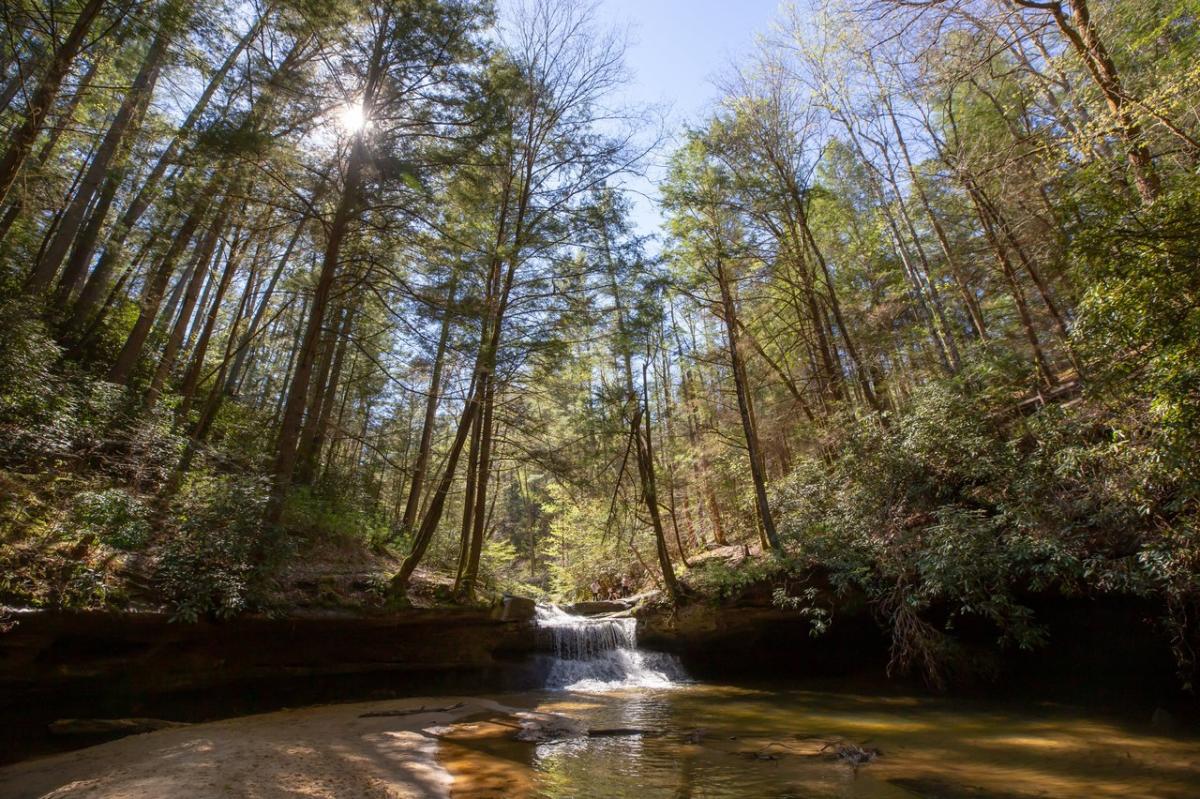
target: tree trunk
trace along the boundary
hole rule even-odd
[[[226,216],[231,197],[227,195],[202,243],[198,249],[195,263],[183,297],[182,304],[173,327],[166,343],[145,399],[146,409],[153,408],[172,369],[183,341],[185,332],[200,293],[200,289],[208,273],[208,269],[218,240],[224,228]]]
[[[168,18],[161,21],[136,77],[122,101],[83,182],[78,189],[47,249],[38,263],[28,284],[28,290],[35,292],[44,291],[54,279],[71,245],[77,238],[87,209],[103,181],[104,187],[100,199],[92,210],[87,232],[94,243],[112,200],[124,176],[123,161],[132,139],[138,131],[158,79],[166,52],[178,25],[173,19]],[[62,277],[59,295],[65,297],[73,293],[85,275],[91,247],[84,239],[76,250]]]
[[[339,385],[353,320],[355,315],[352,309],[348,308],[343,311],[340,326],[332,332],[331,350],[333,354],[326,375],[324,375],[325,385],[321,394],[319,407],[310,408],[309,413],[314,420],[310,431],[304,431],[300,445],[298,479],[302,484],[311,484],[320,458]]]
[[[186,420],[190,413],[202,372],[209,344],[213,334],[224,297],[240,262],[243,248],[236,247],[231,244],[224,268],[205,317],[203,327],[192,351],[190,363],[182,379],[179,392],[182,399],[177,415],[179,419]]]
[[[994,228],[980,197],[969,180],[966,186],[986,238],[1009,286],[1023,329],[1030,344],[1037,372],[1048,388],[1057,385],[1057,378],[1044,353],[1022,288],[1007,253]]]
[[[355,139],[347,168],[343,191],[329,231],[320,274],[314,291],[307,324],[288,391],[277,446],[274,467],[275,485],[268,511],[268,522],[278,522],[284,496],[291,483],[297,459],[297,446],[324,319],[337,270],[344,239],[358,207],[358,196],[367,154],[365,141],[360,133]]]
[[[751,398],[745,370],[738,343],[738,322],[731,287],[722,261],[718,260],[716,264],[716,274],[720,290],[732,369],[740,414],[748,451],[754,488],[758,520],[767,542],[772,549],[779,551],[781,547],[767,498],[764,463],[752,414]]]
[[[876,81],[880,86],[885,108],[908,172],[913,190],[917,195],[933,230],[969,319],[975,338],[987,339],[986,326],[978,300],[970,290],[966,279],[950,244],[944,227],[932,208],[930,201],[913,163],[907,143],[897,119],[891,98],[882,88],[877,76]],[[913,225],[909,222],[910,230]]]
[[[665,590],[673,604],[678,604],[682,596],[674,571],[659,510],[655,480],[655,471],[646,382],[646,369],[643,365],[643,393],[639,407],[634,414],[631,426],[631,434],[635,441],[637,459],[641,481],[641,492],[655,535],[657,553]]]
[[[140,308],[138,317],[113,365],[108,372],[107,379],[112,382],[126,384],[141,355],[152,326],[157,316],[166,287],[174,270],[175,265],[207,211],[220,178],[214,178],[207,187],[201,190],[190,212],[175,235],[169,248],[146,283],[139,301]]]
[[[54,151],[64,132],[70,128],[75,112],[95,77],[102,59],[97,57],[91,60],[86,72],[82,75],[70,96],[56,116],[54,125],[49,129],[47,137],[34,157],[33,168],[38,170],[45,165]],[[18,195],[14,197],[0,224],[0,240],[4,239],[24,208],[24,198]]]
[[[472,425],[465,479],[462,518],[461,522],[459,559],[454,588],[454,595],[459,595],[466,572],[470,551],[475,505],[475,488],[478,471],[479,451],[481,436],[481,419],[476,415]],[[474,380],[468,394],[474,394],[475,385]]]
[[[30,100],[24,120],[9,136],[10,145],[0,160],[0,206],[5,202],[28,155],[41,129],[42,122],[61,86],[91,27],[105,4],[105,0],[87,0],[81,8],[69,33],[53,54],[36,90]]]
[[[89,292],[92,282],[91,278],[73,312],[74,317],[86,317],[120,257],[129,234],[153,201],[159,184],[169,166],[177,159],[186,136],[192,131],[232,68],[266,21],[269,8],[257,20],[240,40],[221,66],[211,77],[205,89],[168,145],[161,154],[112,231],[93,275],[98,285]]]
[[[1138,193],[1144,205],[1153,202],[1162,190],[1150,152],[1139,124],[1129,108],[1115,62],[1111,58],[1092,21],[1087,0],[1066,0],[1070,13],[1070,21],[1059,2],[1052,2],[1048,9],[1062,32],[1084,62],[1086,68],[1104,97],[1115,122],[1119,135],[1125,144]],[[1027,0],[1017,0],[1023,5],[1045,9],[1045,3],[1032,3]]]
[[[413,467],[411,482],[402,520],[402,529],[410,530],[416,518],[427,471],[440,395],[442,375],[451,326],[457,283],[457,275],[452,275],[447,292],[447,298],[428,391],[419,447]]]
[[[868,404],[886,425],[883,413],[883,407],[876,394],[854,343],[847,323],[843,316],[835,285],[828,265],[811,231],[806,213],[801,213],[799,221],[801,231],[821,270],[827,290],[827,300],[845,345],[847,354],[853,364],[864,397]]]
[[[474,600],[485,529],[487,502],[487,490],[491,468],[493,439],[493,418],[495,394],[494,377],[488,376],[485,385],[484,405],[480,427],[479,459],[474,499],[475,509],[473,515],[471,540],[462,589],[465,600],[470,601]]]

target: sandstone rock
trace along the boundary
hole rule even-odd
[[[588,732],[586,725],[577,719],[559,715],[529,711],[514,713],[515,718],[519,721],[520,729],[515,736],[516,740],[527,742],[541,742],[561,740],[586,736]]]
[[[586,601],[567,605],[564,609],[569,613],[587,616],[622,612],[630,609],[632,605],[626,600],[610,600],[608,601]]]
[[[525,597],[511,596],[504,596],[493,610],[493,618],[502,622],[527,621],[534,619],[536,609],[536,604],[534,600]]]

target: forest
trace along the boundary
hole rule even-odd
[[[1192,0],[835,0],[784,5],[747,55],[712,75],[717,97],[703,116],[669,125],[662,109],[624,102],[626,36],[580,0],[108,0],[7,0],[0,7],[0,557],[0,628],[20,626],[23,609],[129,612],[163,608],[177,624],[286,613],[301,605],[401,613],[405,608],[484,607],[505,595],[571,603],[648,594],[669,607],[720,604],[756,587],[818,637],[838,629],[841,596],[861,598],[888,642],[889,670],[941,687],[957,673],[959,627],[983,624],[998,651],[1034,651],[1055,644],[1035,607],[1047,597],[1122,597],[1150,609],[1185,690],[1197,676],[1200,603],[1200,6]]]

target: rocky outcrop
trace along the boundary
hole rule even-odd
[[[810,619],[798,611],[775,607],[767,597],[751,594],[723,603],[707,601],[688,603],[676,608],[660,603],[642,605],[632,611],[638,620],[638,646],[676,653],[692,676],[703,679],[794,676],[804,678],[882,672],[887,659],[887,642],[868,609],[863,603],[847,602],[837,610],[837,618],[825,633],[815,637]]]
[[[534,620],[536,612],[536,602],[530,598],[506,595],[497,601],[492,611],[492,618],[499,621],[508,622],[525,622]]]
[[[999,645],[1000,632],[989,619],[962,614],[951,616],[948,608],[931,607],[928,619],[939,629],[946,629],[955,646],[947,690],[966,695],[1033,697],[1095,706],[1184,707],[1195,713],[1196,701],[1182,692],[1166,634],[1155,621],[1163,612],[1145,599],[1126,595],[1066,596],[1049,591],[1021,598],[1048,636],[1046,645],[1027,650]],[[746,585],[738,595],[719,601],[698,599],[674,609],[660,600],[636,607],[638,646],[676,653],[692,677],[706,680],[847,678],[872,686],[901,681],[910,689],[922,689],[920,674],[903,675],[888,669],[890,632],[861,595],[833,593],[817,574],[805,583],[819,592],[812,604],[828,612],[828,629],[816,636],[808,615],[773,605],[770,584]]]
[[[0,761],[55,747],[45,730],[54,719],[150,717],[183,721],[199,721],[308,704],[456,691],[491,691],[540,687],[537,661],[527,656],[535,649],[534,627],[529,622],[496,620],[485,610],[430,609],[373,616],[333,613],[271,618],[246,617],[221,622],[173,623],[164,614],[20,612],[15,628],[0,635]]]
[[[564,610],[571,614],[588,616],[618,613],[630,610],[636,604],[631,600],[599,600],[595,601],[584,601],[565,606]]]

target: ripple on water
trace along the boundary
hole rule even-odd
[[[503,701],[580,718],[592,728],[634,728],[652,731],[654,735],[583,738],[527,746],[524,755],[532,771],[530,795],[545,799],[700,799],[733,799],[737,797],[804,797],[808,799],[1033,799],[1038,796],[1065,799],[1193,799],[1200,794],[1200,741],[1194,738],[1167,738],[1152,734],[1148,726],[1105,719],[1064,708],[1009,707],[983,703],[957,703],[936,699],[811,691],[752,689],[694,684],[660,690],[609,688],[602,693],[550,692],[506,697]],[[826,743],[839,740],[870,744],[884,753],[877,761],[856,769],[820,751]],[[456,790],[455,797],[485,796]]]

